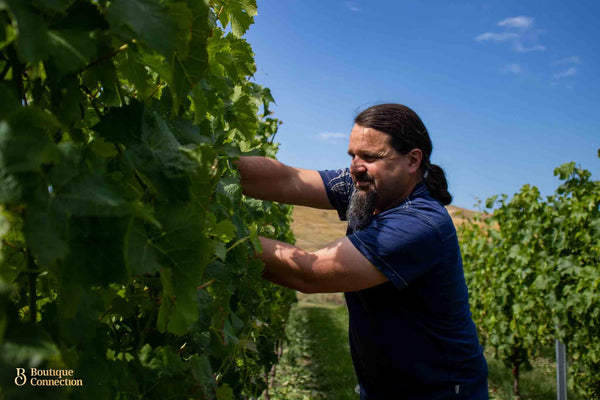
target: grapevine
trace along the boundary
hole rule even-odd
[[[0,0],[0,398],[47,398],[48,392],[32,386],[15,386],[15,368],[72,369],[84,386],[56,388],[50,396],[61,398],[199,398],[220,400],[260,396],[267,383],[264,378],[274,363],[293,293],[262,281],[262,264],[252,256],[259,249],[258,234],[292,242],[289,207],[243,197],[233,161],[243,153],[274,157],[278,147],[272,141],[278,125],[268,106],[274,101],[269,90],[251,81],[255,68],[252,49],[243,37],[256,15],[256,1],[203,0]]]
[[[598,322],[600,318],[600,238],[600,181],[591,180],[591,173],[572,162],[556,168],[554,172],[561,182],[554,195],[542,200],[537,188],[526,184],[509,201],[507,196],[493,197],[486,202],[487,214],[459,227],[459,232],[473,314],[483,340],[513,372],[515,380],[514,393],[519,394],[518,378],[520,367],[529,368],[531,359],[540,349],[558,339],[565,343],[570,360],[569,378],[571,387],[586,398],[598,398],[600,394],[600,332]]]

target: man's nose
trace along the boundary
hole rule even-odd
[[[351,161],[350,168],[350,172],[355,175],[358,174],[366,172],[366,166],[364,165],[364,161],[359,157],[358,156],[354,156]]]

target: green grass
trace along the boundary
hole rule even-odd
[[[314,303],[302,301],[292,308],[286,332],[289,340],[276,371],[274,383],[269,392],[271,400],[319,400],[323,399],[358,400],[358,395],[353,391],[357,384],[350,356],[347,335],[347,312],[344,305],[339,305],[327,303]]]
[[[347,334],[348,317],[346,308],[340,295],[299,295],[299,303],[292,308],[286,332],[289,339],[277,369],[273,385],[269,391],[271,400],[357,400],[358,396],[353,390],[357,384],[349,353]],[[556,374],[553,349],[549,348],[543,351],[541,356],[532,361],[532,371],[522,371],[520,380],[521,400],[556,400]],[[512,393],[513,380],[510,369],[506,367],[490,352],[486,352],[489,369],[490,400],[514,400]],[[568,400],[580,399],[569,391]]]
[[[522,371],[520,375],[520,400],[556,400],[556,370],[554,348],[547,348],[542,351],[540,356],[531,361],[533,369],[529,371]],[[489,351],[485,353],[489,368],[489,376],[490,398],[496,400],[510,400],[514,399],[512,392],[513,382],[511,370],[503,365],[501,361],[495,358],[493,354]],[[569,390],[567,396],[569,400],[577,400],[581,399]]]

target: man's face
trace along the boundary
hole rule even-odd
[[[416,149],[405,155],[400,154],[391,145],[391,137],[385,133],[355,124],[351,132],[349,144],[348,153],[352,158],[350,168],[351,175],[354,181],[356,196],[369,196],[373,203],[371,214],[381,212],[399,205],[411,192],[414,186],[415,174],[419,166],[421,151]]]

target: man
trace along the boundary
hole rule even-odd
[[[275,160],[257,157],[242,157],[238,163],[244,194],[257,198],[320,208],[335,208],[342,219],[348,219],[347,235],[315,252],[308,252],[291,245],[261,237],[262,252],[258,257],[265,262],[264,277],[272,282],[308,293],[327,292],[345,292],[350,321],[349,336],[352,358],[359,384],[361,400],[432,399],[487,399],[487,367],[472,319],[455,228],[444,206],[451,202],[443,170],[430,162],[432,146],[427,130],[418,116],[407,107],[395,104],[384,104],[369,108],[358,115],[351,133],[348,150],[351,161],[349,169],[334,171],[316,171],[289,167]]]

